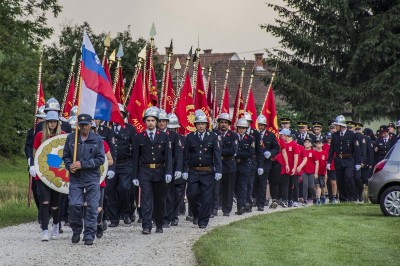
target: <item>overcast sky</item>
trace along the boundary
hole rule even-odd
[[[198,37],[201,49],[213,49],[213,52],[237,52],[241,58],[252,59],[255,52],[263,52],[265,48],[269,48],[279,46],[277,39],[260,29],[259,24],[273,23],[277,13],[267,7],[265,0],[117,0],[108,1],[102,0],[58,0],[64,9],[57,19],[50,18],[48,23],[56,29],[53,39],[57,37],[63,24],[80,24],[87,20],[96,33],[111,31],[111,37],[115,36],[116,32],[125,30],[130,24],[132,34],[135,39],[139,37],[149,38],[149,32],[153,21],[157,31],[155,38],[155,45],[161,48],[169,45],[171,37],[174,41],[174,53],[187,53],[191,45],[197,46]],[[283,0],[266,0],[271,3],[283,4]]]

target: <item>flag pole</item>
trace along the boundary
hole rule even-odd
[[[116,52],[115,48],[111,54],[110,53],[109,60],[109,68],[111,71],[112,64],[115,62],[116,58]]]
[[[163,106],[165,110],[166,108],[167,102],[167,98],[169,82],[169,76],[170,78],[169,72],[170,74],[171,57],[173,53],[173,46],[172,39],[170,45],[170,46],[168,50],[168,58],[166,67],[165,80],[165,89],[164,87],[160,88],[163,90],[164,88],[164,101]],[[160,106],[161,108],[161,103]],[[164,79],[163,80],[164,82]],[[162,101],[162,98],[161,99]]]
[[[115,94],[116,86],[118,82],[119,78],[119,69],[121,66],[121,59],[124,54],[123,51],[122,43],[121,42],[117,53],[117,67],[116,65],[114,80],[112,89],[114,94]]]
[[[209,65],[208,70],[207,84],[207,88],[206,86],[205,91],[206,89],[205,94],[208,95],[208,85],[210,84],[211,79],[212,69],[211,65]]]
[[[272,85],[275,75],[277,68],[277,63],[275,69],[275,70],[272,74],[271,80],[269,85],[268,88],[265,98],[263,105],[261,109],[261,113],[259,114],[262,114],[262,109],[263,111],[267,100],[267,99],[269,92],[272,86]]]
[[[33,114],[37,115],[36,114],[40,106],[37,105],[39,105],[40,91],[41,82],[42,76],[42,66],[43,48],[40,53],[40,57],[38,73],[37,89],[36,96],[35,113]],[[35,115],[34,123],[34,131],[37,123],[37,119],[36,116]]]
[[[164,107],[163,108],[164,100],[164,91],[166,75],[167,65],[167,61],[164,61],[163,66],[163,71],[162,80],[161,89],[160,104],[160,108],[163,109]]]
[[[213,103],[213,122],[215,125],[215,121],[217,114],[217,104],[216,100],[217,86],[217,81],[215,78],[214,83],[214,97],[212,105]]]
[[[139,73],[141,68],[145,61],[146,57],[146,49],[147,45],[145,45],[139,53],[138,56],[138,62],[136,66],[134,75],[129,86],[126,99],[124,104],[125,106],[126,107],[128,103],[128,98],[130,98],[131,91],[133,88],[134,84],[135,84]]]
[[[104,40],[104,53],[102,61],[102,65],[104,69],[104,65],[107,54],[108,49],[110,46],[110,36],[111,32],[109,32],[106,36]]]
[[[242,94],[242,90],[244,77],[245,67],[243,66],[241,70],[241,75],[239,85],[239,92],[237,93],[238,97],[237,98],[236,115],[234,119],[231,120],[237,121],[239,116],[240,105],[240,101]]]
[[[226,69],[226,73],[224,83],[223,92],[222,94],[220,107],[219,114],[222,112],[223,103],[224,103],[225,92],[227,85],[228,81],[229,71],[230,59],[228,63],[228,68]]]
[[[193,70],[192,87],[192,91],[194,97],[195,95],[197,80],[197,74],[199,62],[199,56],[200,48],[197,48],[195,51],[195,53],[193,61]],[[195,102],[195,99],[194,100]]]
[[[68,78],[66,87],[65,91],[61,108],[61,111],[64,112],[65,105],[66,103],[66,99],[68,94],[71,81],[74,73],[73,72],[74,67],[76,62],[76,53],[75,53],[72,59],[72,61],[70,69],[70,73]],[[64,117],[64,114],[63,115]]]
[[[80,58],[79,66],[78,67],[77,78],[75,84],[75,88],[73,100],[73,105],[74,107],[78,94],[79,86],[80,82],[81,70],[82,58]]]
[[[73,162],[75,162],[77,158],[77,150],[78,142],[79,128],[78,121],[77,121],[75,133],[74,149],[73,156]],[[82,75],[80,75],[79,80],[79,84],[78,101],[78,106],[77,115],[81,114],[80,113],[81,100],[82,86]],[[82,58],[80,63],[81,65],[82,63]]]
[[[184,71],[182,73],[181,79],[174,102],[172,113],[174,113],[177,103],[178,99],[180,96],[184,82],[186,73],[189,65],[189,63],[191,59],[192,51],[192,46],[191,48],[187,57],[186,56],[186,61]]]
[[[176,90],[178,90],[179,82],[179,74],[181,67],[180,62],[178,57],[177,57],[174,67],[174,68],[176,72]]]
[[[248,103],[251,87],[252,89],[252,85],[254,76],[254,68],[253,66],[252,74],[250,76],[250,81],[247,93],[245,106],[244,108],[246,112],[248,104]]]

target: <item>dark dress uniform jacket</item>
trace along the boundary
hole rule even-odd
[[[327,163],[331,163],[334,157],[334,154],[336,154],[334,164],[335,164],[335,168],[339,169],[343,166],[344,167],[349,167],[346,162],[353,157],[354,161],[354,165],[361,165],[361,151],[360,144],[358,141],[355,133],[347,129],[343,137],[340,136],[340,131],[336,132],[332,134],[332,141],[330,147],[328,159]]]
[[[258,166],[262,167],[263,161],[262,143],[261,136],[260,132],[255,129],[251,128],[248,133],[248,134],[254,138],[255,144],[255,152],[252,156],[252,161],[256,169]]]
[[[74,173],[70,173],[70,181],[75,181],[76,183],[87,184],[95,182],[99,183],[100,177],[100,166],[104,163],[105,159],[105,155],[103,141],[100,136],[96,134],[92,131],[90,131],[86,140],[82,142],[81,136],[78,136],[78,145],[77,156],[76,161],[80,161],[82,169],[79,170]],[[75,133],[70,133],[67,137],[64,148],[63,155],[63,159],[66,169],[70,172],[70,166],[73,162],[73,157],[75,141]]]
[[[169,174],[172,175],[172,159],[171,146],[168,135],[164,132],[157,129],[155,132],[153,141],[151,141],[146,131],[138,134],[135,137],[133,148],[133,178],[136,179],[150,181],[165,181],[165,174]],[[147,174],[149,168],[143,165],[146,164],[159,164],[162,166],[152,169],[151,174]]]
[[[369,166],[373,166],[374,162],[374,145],[370,137],[369,136],[365,136],[366,146],[366,161],[364,165],[364,168],[368,168]]]
[[[265,133],[263,137],[262,138],[262,152],[263,154],[267,151],[271,152],[271,157],[268,159],[267,160],[264,156],[264,163],[263,167],[265,168],[271,162],[271,158],[274,158],[279,153],[280,149],[276,136],[272,133],[268,131],[265,131]]]
[[[131,161],[133,157],[133,145],[136,132],[135,128],[132,125],[125,123],[125,128],[121,127],[120,128],[119,130],[115,130],[114,133],[115,140],[115,144],[117,163],[123,163],[129,161]]]
[[[34,135],[33,128],[32,128],[27,131],[27,136],[25,145],[24,149],[25,155],[27,159],[30,159],[30,166],[34,165],[33,161],[34,161],[33,155],[33,151]]]
[[[382,160],[384,159],[384,158],[391,148],[393,146],[394,142],[393,138],[390,136],[389,135],[387,142],[385,143],[383,138],[378,138],[376,142],[376,146],[378,149],[376,153],[376,158],[375,163],[377,163]]]
[[[100,125],[97,131],[97,132],[100,136],[108,145],[110,149],[110,152],[114,162],[116,162],[117,159],[116,154],[115,143],[114,132],[109,128],[105,126],[101,125]],[[113,163],[110,167],[109,165],[109,170],[111,170],[115,172],[116,164],[117,163]]]
[[[367,160],[367,145],[365,137],[362,133],[359,133],[355,132],[357,140],[360,145],[361,157],[361,164],[365,165]]]
[[[297,135],[297,143],[304,146],[304,139],[309,138],[311,139],[314,144],[316,140],[316,136],[313,134],[305,133],[305,136],[303,140],[302,138],[302,134],[299,132]]]
[[[251,171],[251,160],[252,156],[255,152],[255,142],[253,137],[249,135],[245,134],[242,140],[239,140],[238,150],[236,155],[237,163],[238,170],[242,173],[250,173]]]
[[[237,151],[238,147],[238,137],[236,133],[230,130],[227,130],[224,135],[224,133],[220,131],[216,131],[215,133],[219,135],[221,139],[221,146],[222,172],[223,174],[228,173],[236,172],[236,168],[235,155]]]
[[[182,172],[183,164],[183,149],[182,142],[180,136],[177,132],[167,130],[165,133],[168,135],[172,150],[171,151],[173,163],[172,161],[173,168],[173,171],[178,171]]]
[[[215,173],[222,173],[221,151],[219,142],[217,134],[213,132],[207,131],[204,132],[203,140],[200,140],[199,136],[197,131],[191,133],[187,135],[184,147],[184,172],[188,173],[190,167],[198,167],[211,166]]]

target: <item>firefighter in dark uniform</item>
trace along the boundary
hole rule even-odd
[[[316,139],[315,135],[308,132],[308,126],[307,122],[303,121],[299,121],[297,124],[299,131],[297,135],[297,143],[301,145],[304,145],[304,141],[306,138],[310,138],[312,141],[312,143],[314,143]]]
[[[389,135],[388,127],[386,125],[382,125],[379,130],[380,130],[381,135],[377,140],[375,146],[375,164],[379,162],[384,159],[384,158],[391,148],[395,143],[395,137]]]
[[[237,210],[236,214],[241,215],[246,212],[246,198],[247,182],[250,176],[251,172],[252,164],[251,160],[253,155],[255,152],[255,145],[254,138],[246,133],[249,123],[245,118],[241,118],[237,121],[236,126],[239,140],[238,143],[238,150],[236,156],[236,162],[237,166],[235,187],[235,193],[237,201]]]
[[[361,170],[361,155],[360,144],[358,141],[355,133],[347,129],[345,117],[341,115],[336,118],[334,123],[339,130],[332,135],[332,141],[330,146],[327,164],[327,169],[330,169],[330,165],[334,159],[334,161],[340,202],[355,201],[353,197],[355,189],[353,176],[354,174],[354,170]]]
[[[312,121],[313,133],[314,131],[315,140],[320,140],[318,141],[324,142],[324,135],[322,134],[322,130],[323,124],[321,122],[315,121],[313,123]]]
[[[115,138],[116,160],[115,176],[107,181],[108,214],[111,223],[110,223],[109,227],[118,227],[120,218],[121,216],[125,224],[131,224],[132,202],[134,199],[132,196],[133,187],[132,186],[132,168],[133,150],[134,138],[136,134],[135,128],[131,125],[125,122],[124,127],[117,124],[113,125],[114,137]],[[127,113],[123,105],[119,104],[121,114],[124,119],[127,117]]]
[[[255,179],[258,175],[258,168],[262,168],[263,158],[261,140],[261,135],[257,129],[251,127],[252,119],[251,115],[245,111],[244,118],[248,121],[249,125],[248,129],[247,129],[246,133],[254,138],[255,146],[255,152],[251,158],[251,172],[247,182],[246,197],[246,212],[252,212],[252,207],[256,207],[256,194],[254,190],[254,185]]]
[[[388,127],[389,135],[390,136],[394,137],[395,135],[396,137],[396,127],[394,123],[390,122],[387,126]]]
[[[258,178],[257,201],[257,211],[264,211],[266,196],[267,184],[267,180],[270,180],[270,172],[272,168],[272,159],[279,154],[280,148],[276,136],[271,132],[267,131],[267,123],[265,115],[261,115],[257,118],[258,126],[260,131],[262,143],[262,152],[264,157],[262,166],[264,167],[262,169],[258,168],[259,174]]]
[[[365,126],[361,123],[359,122],[357,123],[356,124],[355,129],[357,133],[361,133],[361,131],[364,136],[365,144],[365,149],[366,155],[365,159],[364,164],[361,169],[361,179],[363,188],[362,191],[361,195],[359,195],[359,199],[360,199],[364,200],[364,204],[368,202],[368,183],[369,179],[372,175],[372,171],[374,163],[374,145],[372,140],[366,132],[366,130],[369,131],[366,128],[363,133],[361,129]],[[369,133],[373,132],[371,130]]]
[[[156,128],[160,110],[156,107],[150,107],[144,112],[143,120],[146,125],[146,130],[136,135],[133,150],[134,157],[133,162],[133,185],[140,186],[141,194],[142,234],[151,234],[153,218],[156,226],[156,233],[163,233],[163,229],[166,189],[166,184],[170,183],[172,179],[172,163],[171,144],[168,135]]]
[[[365,137],[362,133],[361,131],[362,127],[360,128],[361,123],[357,123],[353,121],[347,121],[346,124],[347,124],[348,130],[355,132],[357,140],[360,145],[361,155],[361,169],[355,171],[354,175],[354,179],[355,189],[353,197],[354,198],[361,202],[362,200],[363,185],[361,176],[362,168],[366,165],[367,157],[367,146]]]
[[[172,163],[172,167],[174,175],[171,182],[167,184],[166,199],[164,214],[164,223],[163,228],[169,228],[170,225],[177,226],[178,224],[178,213],[177,215],[178,208],[177,189],[175,183],[179,183],[183,179],[181,178],[183,162],[183,149],[182,144],[180,140],[180,135],[176,131],[169,128],[169,115],[162,109],[160,109],[158,123],[158,129],[163,132],[167,133],[171,145]],[[173,128],[177,128],[174,120],[172,120],[173,124]],[[184,193],[182,191],[181,197]]]
[[[398,121],[397,122],[396,127],[396,131],[394,141],[395,145],[399,139],[400,141],[400,120]]]
[[[235,185],[236,175],[236,167],[235,156],[237,152],[238,144],[238,138],[237,134],[229,129],[231,125],[231,121],[230,117],[228,113],[221,113],[217,119],[218,125],[218,130],[214,131],[220,136],[221,141],[222,177],[221,181],[216,181],[216,187],[220,187],[222,194],[221,200],[223,216],[229,216],[232,210],[233,202],[233,197]],[[214,190],[215,195],[213,195],[218,197],[218,190]],[[218,214],[214,204],[214,210],[215,214]]]
[[[208,118],[202,110],[196,110],[194,122],[197,130],[187,135],[184,148],[184,172],[182,177],[188,181],[187,192],[190,207],[193,214],[193,224],[198,224],[199,228],[204,229],[207,227],[211,212],[213,181],[222,179],[222,168],[220,142],[216,133],[207,130],[208,124]]]

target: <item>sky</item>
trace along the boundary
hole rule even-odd
[[[148,39],[151,26],[154,21],[156,29],[155,46],[162,48],[159,52],[164,52],[164,47],[168,46],[172,37],[174,44],[174,53],[187,53],[192,45],[197,48],[198,41],[201,49],[213,49],[212,52],[237,52],[240,58],[253,59],[255,53],[264,52],[265,48],[279,47],[279,40],[259,28],[259,24],[273,23],[277,16],[276,12],[269,8],[264,0],[123,0],[59,0],[60,5],[63,6],[63,12],[56,18],[49,18],[49,24],[56,29],[51,41],[56,40],[60,33],[62,25],[82,24],[86,20],[96,33],[111,31],[111,37],[115,36],[118,31],[124,31],[130,24],[132,35],[134,39],[141,37]],[[266,2],[283,5],[283,0],[266,0]]]

